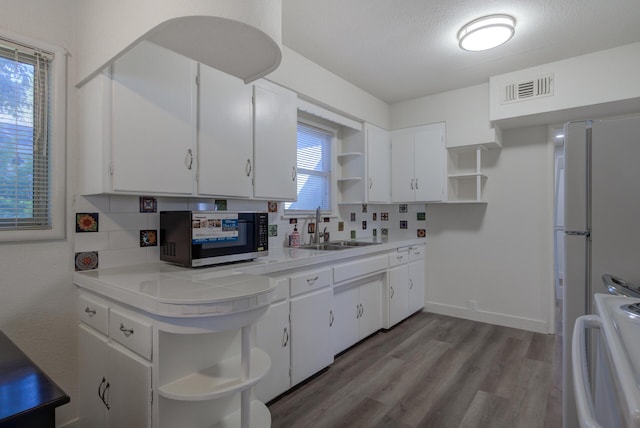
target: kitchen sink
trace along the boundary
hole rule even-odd
[[[364,246],[373,245],[378,244],[373,242],[354,241],[346,240],[342,240],[338,241],[332,241],[324,243],[318,244],[314,244],[304,245],[299,248],[317,250],[332,251],[345,249]]]

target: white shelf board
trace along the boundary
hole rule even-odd
[[[445,202],[448,204],[474,204],[472,203],[481,204],[487,204],[487,201],[483,200],[449,200]]]
[[[481,173],[458,173],[456,174],[450,174],[449,173],[448,178],[454,178],[452,179],[461,178],[474,178],[476,177],[487,178],[487,176]]]
[[[250,417],[250,428],[271,428],[271,416],[267,407],[260,401],[255,400],[251,402]],[[241,426],[241,422],[240,409],[235,412],[230,414],[216,424],[213,428],[237,428]]]
[[[343,178],[339,178],[338,177],[337,182],[347,182],[356,181],[360,181],[364,178],[360,177],[345,177]]]
[[[160,396],[170,399],[185,401],[200,401],[214,399],[232,394],[250,387],[259,381],[269,370],[271,363],[269,356],[263,351],[255,347],[251,350],[250,365],[250,378],[245,380],[241,380],[241,361],[240,354],[206,369],[191,374],[159,387]]]
[[[341,153],[337,154],[337,158],[340,159],[342,158],[353,157],[363,156],[363,153],[361,152],[344,152],[346,153]]]

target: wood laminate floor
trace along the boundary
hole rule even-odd
[[[331,367],[306,383],[271,403],[272,427],[368,427],[509,428],[561,428],[561,336],[547,335],[428,313],[418,313],[387,332],[380,332],[337,357]]]

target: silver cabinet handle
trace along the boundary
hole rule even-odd
[[[390,287],[391,295],[390,293],[390,298],[393,298],[394,296],[394,290],[393,286]]]
[[[246,176],[249,177],[252,171],[252,164],[250,159],[247,159],[246,168],[245,166]]]
[[[362,318],[364,314],[364,307],[361,303],[360,305],[361,310],[360,317],[361,318]]]
[[[134,334],[134,329],[127,329],[121,322],[119,329],[127,338],[133,334]]]
[[[187,154],[185,158],[185,164],[188,170],[191,170],[193,165],[193,154],[192,149],[188,149]]]
[[[314,278],[309,278],[306,280],[309,285],[313,285],[319,278],[319,276],[315,276]]]
[[[85,314],[86,313],[91,317],[95,315],[96,315],[96,310],[92,309],[91,308],[87,306],[84,310]]]
[[[283,338],[282,347],[286,347],[288,343],[289,339],[289,335],[287,327],[284,327],[283,336]]]
[[[105,387],[103,391],[103,397],[102,395],[103,402],[108,410],[110,409],[110,403],[109,396],[110,384],[111,383],[107,382]]]
[[[297,175],[297,171],[296,166],[293,166],[292,169],[292,181],[296,181]]]
[[[415,179],[412,178],[411,181],[411,185],[410,183],[411,190],[414,190],[414,183]]]
[[[419,189],[418,182],[418,178],[416,178],[415,181],[415,189]]]
[[[329,316],[330,323],[329,321],[329,325],[331,328],[334,322],[334,315],[332,310],[330,310],[329,312],[330,318]]]
[[[410,291],[412,289],[414,284],[413,285],[413,280],[411,279],[409,279],[409,287]]]
[[[369,189],[372,189],[373,181],[373,180],[370,176],[369,178]]]

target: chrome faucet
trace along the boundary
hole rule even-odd
[[[315,244],[319,244],[319,225],[320,223],[321,209],[319,205],[316,210],[316,216],[314,234],[314,242]]]

